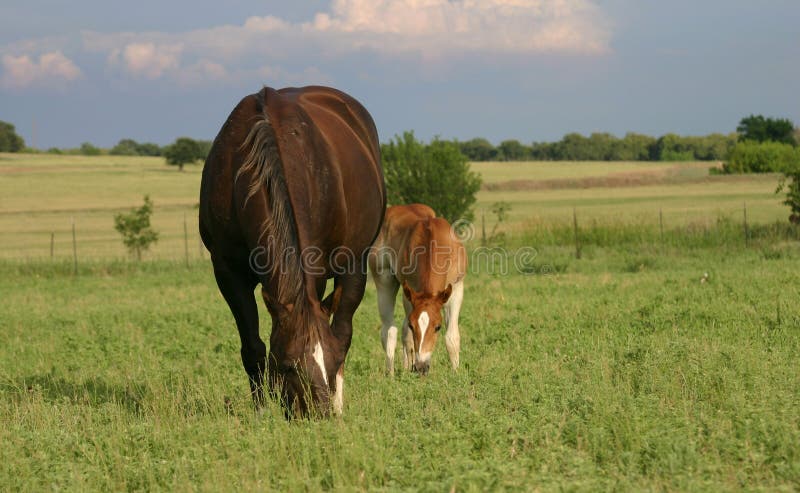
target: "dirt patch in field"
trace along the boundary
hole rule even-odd
[[[710,163],[700,163],[702,164],[683,165],[644,171],[630,171],[613,173],[602,176],[592,176],[577,178],[562,178],[538,180],[513,180],[483,184],[481,189],[489,191],[512,191],[593,188],[633,187],[655,185],[715,181],[716,175],[707,175],[699,176],[693,173],[682,173],[691,169],[706,169],[714,166]]]

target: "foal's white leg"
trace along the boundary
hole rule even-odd
[[[403,324],[403,335],[404,355],[403,366],[404,370],[410,370],[415,361],[415,355],[413,335],[408,322],[408,317],[413,308],[410,302],[403,296],[403,302],[405,313]]]
[[[445,306],[445,314],[447,330],[445,337],[445,342],[453,369],[457,369],[459,365],[460,341],[460,336],[458,322],[459,315],[463,299],[463,280],[453,285],[452,295]]]
[[[394,357],[396,348],[398,329],[394,324],[393,318],[397,292],[400,285],[392,275],[374,275],[374,278],[377,290],[378,306],[382,324],[381,337],[382,345],[386,355],[386,369],[389,374],[392,374],[394,370]]]

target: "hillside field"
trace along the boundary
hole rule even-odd
[[[0,161],[0,480],[1,491],[223,491],[645,491],[795,491],[800,489],[800,268],[799,232],[785,224],[788,211],[774,192],[777,176],[740,177],[708,176],[708,163],[475,163],[486,182],[476,209],[479,233],[482,209],[492,230],[491,204],[501,200],[512,203],[511,215],[493,244],[504,255],[482,263],[478,235],[468,244],[471,259],[461,319],[462,368],[452,372],[442,340],[437,346],[430,375],[423,378],[407,373],[385,376],[375,292],[370,282],[354,321],[354,338],[346,364],[344,417],[335,419],[287,422],[274,402],[261,414],[253,413],[232,317],[216,287],[208,258],[199,247],[195,220],[200,167],[180,173],[159,159],[1,154]],[[157,205],[153,220],[163,237],[142,263],[129,260],[113,227],[113,213],[139,205],[147,192]],[[79,255],[78,275],[73,275],[71,232],[74,217]],[[579,220],[581,259],[574,258],[573,209]],[[263,339],[268,340],[269,318],[260,303]],[[188,226],[189,262],[185,262],[184,215]],[[743,203],[747,203],[748,236],[744,238]],[[50,233],[55,233],[55,258],[50,258]]]

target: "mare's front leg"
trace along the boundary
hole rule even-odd
[[[341,286],[341,294],[338,306],[333,316],[332,329],[334,336],[338,339],[341,351],[341,363],[337,371],[332,387],[333,397],[332,402],[334,414],[341,415],[343,411],[344,360],[349,349],[352,338],[352,318],[363,297],[367,278],[365,265],[359,265],[354,267],[353,272],[341,276],[338,280]]]
[[[445,306],[445,315],[447,330],[445,337],[445,343],[453,369],[459,368],[460,339],[460,335],[458,322],[460,311],[463,301],[463,295],[464,289],[463,280],[453,285],[452,293],[448,301]]]
[[[233,269],[230,264],[223,259],[212,257],[215,277],[220,291],[227,303],[235,319],[240,338],[242,363],[248,376],[252,397],[257,407],[261,407],[264,402],[263,386],[266,368],[266,346],[259,336],[259,323],[257,307],[254,294],[254,288],[257,283],[252,277],[248,268]]]

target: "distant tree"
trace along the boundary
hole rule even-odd
[[[133,209],[130,213],[119,213],[114,216],[115,228],[123,237],[123,242],[131,254],[136,256],[137,260],[141,260],[141,256],[142,252],[148,250],[151,244],[157,242],[159,234],[151,228],[150,219],[153,209],[153,204],[148,195],[145,195],[143,207]]]
[[[139,155],[138,143],[132,139],[122,139],[108,152],[112,155],[116,155],[135,156]]]
[[[522,161],[530,159],[530,148],[522,144],[518,140],[513,139],[502,141],[498,147],[498,153],[502,160],[507,161]]]
[[[137,151],[139,155],[144,156],[162,156],[162,151],[161,147],[154,143],[138,143],[137,146]]]
[[[46,152],[49,154],[54,154],[59,155],[63,154],[63,151],[60,149],[56,147],[52,147],[46,150]]]
[[[650,160],[651,148],[656,144],[657,140],[653,137],[636,133],[630,132],[616,142],[614,151],[615,159],[623,161],[646,161]]]
[[[471,208],[475,201],[481,182],[480,176],[470,170],[467,157],[461,153],[456,143],[435,139],[427,145],[416,140],[413,133],[409,131],[381,146],[383,164],[387,187],[388,199],[391,205],[414,203],[423,203],[432,207],[438,215],[445,218],[452,223],[459,219],[472,219],[473,215]]]
[[[101,149],[88,142],[83,142],[79,149],[79,153],[83,155],[90,156],[96,156],[101,154]]]
[[[557,143],[549,142],[533,142],[530,148],[530,155],[532,160],[548,161],[558,159],[556,156]]]
[[[213,141],[207,140],[198,140],[198,159],[204,162],[213,144]]]
[[[185,137],[180,137],[172,144],[165,148],[163,154],[168,164],[178,166],[180,171],[183,171],[184,165],[196,162],[199,159],[201,159],[202,150],[198,142],[193,139]]]
[[[14,153],[22,151],[25,147],[24,139],[17,134],[14,125],[0,120],[0,152],[12,152]]]
[[[471,161],[490,161],[498,159],[499,152],[486,138],[474,138],[468,141],[458,143],[459,150],[463,154]]]
[[[751,115],[742,119],[737,127],[740,141],[753,140],[759,142],[771,141],[784,143],[793,145],[797,145],[794,134],[794,126],[791,120],[787,119],[782,119],[766,118],[762,115]]]

